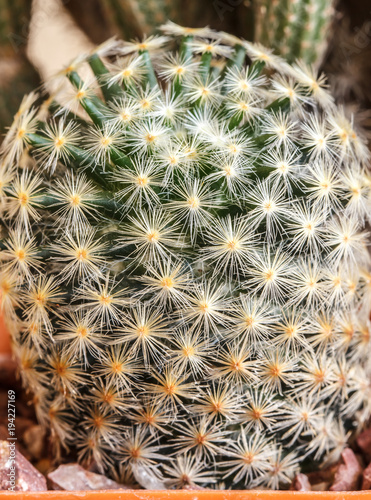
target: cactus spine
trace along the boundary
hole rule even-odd
[[[70,81],[70,87],[36,105],[32,95],[11,127],[2,148],[0,177],[2,221],[0,246],[2,307],[11,329],[24,383],[34,392],[39,421],[49,426],[59,452],[73,447],[80,461],[127,478],[131,473],[140,483],[145,473],[172,487],[196,484],[217,487],[286,487],[305,459],[330,462],[337,459],[351,432],[370,416],[370,265],[364,228],[370,208],[370,180],[364,166],[369,157],[365,144],[332,100],[322,76],[315,75],[302,62],[292,66],[266,48],[206,29],[187,29],[169,22],[163,27],[164,35],[139,42],[108,42],[75,61],[55,78]],[[88,65],[95,76],[82,78]]]

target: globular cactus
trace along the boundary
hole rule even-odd
[[[0,175],[2,221],[1,242],[1,273],[2,307],[10,328],[24,383],[35,395],[35,407],[41,424],[48,425],[59,452],[76,450],[79,461],[144,483],[143,476],[175,488],[195,484],[213,487],[286,487],[305,461],[330,463],[338,458],[352,431],[361,427],[370,415],[370,261],[367,249],[366,216],[370,211],[370,179],[364,167],[369,158],[367,147],[325,89],[325,81],[302,63],[291,65],[264,48],[209,29],[188,29],[169,23],[163,27],[164,35],[133,43],[111,41],[73,63],[55,78],[70,81],[70,88],[37,103],[31,96],[11,127],[3,146]],[[86,74],[88,64],[95,76]]]

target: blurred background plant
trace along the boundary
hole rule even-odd
[[[356,113],[356,118],[363,127],[369,127],[371,102],[371,94],[368,83],[371,71],[371,6],[362,0],[356,0],[350,3],[343,0],[230,0],[90,0],[0,0],[0,134],[4,134],[6,125],[10,123],[19,106],[22,96],[49,77],[79,53],[113,36],[129,39],[147,36],[168,19],[183,25],[197,27],[208,25],[214,29],[227,31],[243,38],[260,42],[273,48],[291,61],[299,57],[321,68],[327,73],[338,103],[344,104],[350,113]]]
[[[5,124],[10,124],[24,94],[27,93],[38,84],[39,80],[38,73],[30,62],[26,54],[27,42],[29,27],[29,21],[31,17],[31,0],[0,0],[0,111],[0,125],[1,133],[4,133]]]

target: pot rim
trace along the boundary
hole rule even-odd
[[[245,490],[103,490],[75,491],[60,491],[51,490],[42,492],[23,492],[17,491],[17,500],[126,500],[284,500],[288,499],[297,500],[323,499],[328,500],[343,500],[352,499],[371,500],[371,491],[341,491],[337,492],[325,491],[313,491],[309,492],[287,491]],[[0,499],[5,500],[10,500],[14,498],[14,492],[0,492]]]
[[[42,492],[12,492],[5,491],[0,493],[0,500],[9,500],[14,499],[14,494],[16,493],[17,500],[284,500],[288,499],[297,500],[308,500],[313,499],[318,500],[322,498],[326,500],[345,500],[352,499],[371,500],[371,491],[341,491],[337,492],[325,491],[313,491],[309,492],[287,491],[247,490],[99,490],[77,491],[62,491],[51,490]]]
[[[2,314],[1,313],[1,300],[0,303],[0,355],[4,354],[7,355],[11,353],[11,349],[10,336],[8,332],[6,327],[4,318]]]

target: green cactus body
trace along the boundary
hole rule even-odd
[[[2,308],[10,328],[24,383],[35,395],[35,407],[41,424],[48,425],[58,450],[76,450],[81,463],[95,466],[115,477],[127,478],[131,474],[144,486],[144,476],[172,488],[195,484],[213,487],[286,487],[306,460],[330,463],[339,457],[351,430],[361,427],[370,415],[370,265],[364,228],[370,208],[370,180],[364,167],[369,158],[367,148],[324,87],[324,80],[301,63],[292,66],[265,48],[207,29],[186,29],[168,22],[162,36],[135,43],[111,41],[71,65],[56,78],[69,79],[71,86],[37,107],[34,98],[26,99],[3,144],[0,174]],[[89,64],[97,78],[82,80],[80,70]]]
[[[102,12],[110,27],[112,32],[118,32],[126,38],[142,37],[144,35],[148,35],[153,34],[154,30],[168,19],[175,21],[179,21],[182,16],[193,17],[195,8],[193,1],[189,3],[186,14],[184,11],[184,5],[177,0],[173,1],[165,0],[147,0],[138,2],[137,0],[103,0],[101,3]]]
[[[150,33],[154,30],[152,29],[162,24],[168,19],[176,19],[184,9],[184,4],[182,9],[181,2],[172,2],[168,0],[149,0],[145,2],[138,2],[132,1],[133,9],[142,20],[143,26],[145,26],[145,32]]]
[[[325,0],[270,0],[256,3],[255,10],[255,39],[262,43],[275,48],[277,52],[291,62],[298,58],[304,59],[307,63],[317,63],[326,48],[326,42],[333,13],[333,5]]]

